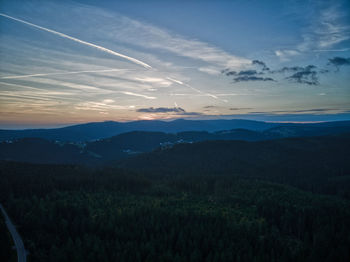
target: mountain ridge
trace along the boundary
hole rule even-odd
[[[0,129],[0,141],[11,140],[28,137],[43,138],[48,140],[52,140],[76,142],[91,141],[105,138],[132,131],[149,131],[156,132],[175,133],[187,131],[201,131],[214,132],[224,130],[238,129],[241,128],[256,131],[263,131],[275,127],[335,127],[343,126],[350,127],[350,121],[340,121],[317,123],[305,123],[301,124],[291,123],[276,123],[241,119],[221,120],[223,119],[213,120],[194,120],[178,119],[172,121],[150,120],[145,120],[126,122],[104,121],[106,122],[94,122],[81,124],[58,128],[46,129],[35,129],[13,130],[8,130]]]

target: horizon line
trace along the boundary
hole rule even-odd
[[[205,121],[226,120],[224,121],[239,120],[257,122],[271,123],[292,124],[313,124],[331,122],[335,122],[350,121],[350,117],[346,119],[312,120],[278,120],[263,120],[243,118],[226,118],[204,119],[183,118],[167,119],[144,119],[124,121],[109,120],[97,121],[86,122],[54,124],[49,123],[45,124],[37,124],[39,125],[22,123],[14,124],[6,124],[2,125],[0,122],[0,130],[9,131],[14,130],[18,131],[25,130],[38,130],[42,129],[47,130],[58,129],[75,126],[89,124],[94,124],[111,122],[118,123],[145,122],[161,121],[162,122],[171,122],[180,120],[191,121]],[[15,128],[19,125],[20,127]]]

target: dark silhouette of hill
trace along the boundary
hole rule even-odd
[[[244,120],[189,120],[179,119],[172,121],[160,121],[156,120],[148,121],[118,122],[111,121],[81,124],[55,129],[38,129],[16,130],[0,130],[0,141],[12,140],[22,138],[34,137],[50,140],[67,141],[76,142],[91,141],[110,137],[127,132],[138,131],[174,133],[189,131],[194,131],[217,132],[222,130],[243,129],[259,132],[263,132],[270,129],[269,134],[272,138],[281,137],[312,135],[322,135],[334,133],[334,130],[343,131],[350,131],[350,121],[343,121],[319,123],[305,124],[279,123],[271,123],[258,121]],[[273,128],[276,128],[273,133]]]
[[[191,143],[214,140],[229,140],[260,141],[278,139],[288,137],[303,137],[322,135],[331,135],[338,134],[342,132],[350,131],[350,127],[345,125],[349,122],[342,123],[338,122],[336,123],[327,123],[308,125],[295,125],[274,127],[263,131],[256,131],[244,129],[236,129],[213,132],[201,131],[189,131],[173,133],[135,131],[121,134],[109,138],[87,142],[64,142],[54,141],[38,138],[27,138],[4,142],[0,142],[0,159],[18,161],[37,163],[70,163],[94,165],[95,164],[105,164],[111,161],[128,157],[132,155],[151,151],[160,148],[169,148],[181,143]]]
[[[172,147],[174,145],[180,143],[191,143],[209,140],[243,140],[254,141],[268,138],[259,132],[242,129],[235,129],[235,130],[215,132],[216,133],[211,133],[203,131],[192,131],[176,133],[176,134],[157,132],[153,132],[135,131],[122,134],[109,138],[87,143],[85,149],[91,152],[93,152],[101,156],[105,159],[110,160],[116,159],[122,157],[127,154],[127,155],[145,152],[149,152],[158,148]]]
[[[15,223],[28,248],[28,261],[102,261],[217,261],[264,262],[269,261],[290,262],[329,261],[348,262],[350,257],[350,201],[337,192],[337,196],[327,196],[309,192],[289,186],[256,179],[237,177],[230,173],[223,175],[213,174],[207,175],[199,170],[172,175],[137,172],[112,168],[91,169],[69,165],[42,165],[0,161],[0,200]],[[1,252],[2,261],[10,261],[12,244],[6,236],[6,228],[0,219],[0,246],[8,252]],[[302,140],[287,148],[291,150],[300,150],[306,143],[316,144],[316,148],[322,148],[324,142],[313,138],[311,142]],[[183,146],[195,146],[198,151],[190,150],[188,154],[195,152],[199,154],[205,149],[200,147],[211,141],[196,144],[175,146],[172,150],[178,150]],[[264,150],[267,152],[290,143],[288,138]],[[310,185],[318,189],[319,177],[314,173]],[[224,143],[230,144],[232,141],[220,141],[217,148],[225,149]],[[290,169],[287,164],[283,171]],[[328,143],[335,142],[333,138]]]
[[[190,144],[177,144],[172,148],[156,150],[150,153],[141,154],[118,162],[119,167],[155,174],[169,175],[190,174],[206,175],[211,174],[238,176],[270,180],[275,182],[286,183],[311,189],[319,183],[331,190],[332,184],[343,183],[350,187],[350,156],[349,152],[350,144],[350,133],[340,135],[317,137],[292,138],[253,142],[241,141],[207,141]]]
[[[175,134],[156,132],[151,132],[137,131],[125,133],[110,138],[84,143],[72,143],[51,141],[39,138],[25,138],[16,140],[9,142],[0,142],[0,159],[25,162],[40,163],[65,163],[86,164],[90,165],[100,163],[105,163],[109,161],[124,158],[134,154],[149,152],[158,148],[172,147],[174,145],[180,143],[190,143],[209,140],[221,140],[244,139],[253,141],[265,138],[260,132],[240,129],[213,133],[203,132],[183,132]]]
[[[76,145],[67,143],[61,144],[38,138],[24,138],[19,140],[12,143],[0,143],[0,160],[14,161],[36,163],[49,163],[53,164],[72,163],[78,164],[91,163],[96,163],[96,157],[94,157],[90,154],[84,151]]]
[[[258,131],[262,131],[274,127],[280,126],[282,124],[274,123],[270,123],[247,120],[190,120],[178,119],[180,120],[168,121],[157,121],[159,120],[147,121],[119,122],[110,121],[104,122],[89,123],[70,126],[62,128],[50,129],[38,129],[16,130],[0,130],[0,141],[29,137],[43,138],[48,140],[71,141],[89,141],[114,136],[122,133],[134,131],[147,131],[158,132],[175,133],[187,131],[202,131],[213,132],[223,130],[228,130],[240,128]],[[349,126],[349,123],[343,122],[343,125]]]
[[[1,143],[0,152],[21,152],[21,158],[45,161],[49,163],[56,158],[64,162],[74,159],[91,164],[115,155],[115,148],[129,148],[129,152],[139,150],[150,150],[160,141],[166,141],[165,145],[151,152],[129,157],[113,164],[123,168],[107,167],[92,168],[76,165],[19,163],[10,161],[0,161],[0,199],[15,222],[24,240],[28,244],[29,260],[36,261],[172,261],[173,256],[178,261],[286,261],[349,261],[350,203],[350,133],[332,135],[253,141],[225,140],[207,140],[216,136],[247,135],[246,130],[239,129],[212,133],[204,132],[186,132],[175,134],[152,132],[130,132],[107,139],[85,144],[58,143],[41,139],[22,139],[12,143]],[[8,249],[12,245],[7,238],[0,238],[1,246]],[[0,221],[0,235],[5,235]],[[4,261],[8,261],[9,254],[4,254]],[[256,133],[249,131],[252,136]]]

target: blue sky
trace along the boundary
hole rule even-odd
[[[320,121],[350,119],[350,1],[123,1],[25,1],[3,0],[0,4],[0,128],[15,128],[40,126],[45,127],[84,122],[109,120],[122,121],[153,119],[193,118],[197,119],[242,118],[275,121]]]

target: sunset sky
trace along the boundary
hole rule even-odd
[[[153,119],[193,118],[197,119],[237,118],[273,121],[307,121],[350,120],[350,1],[289,0],[283,1],[161,1],[28,1],[0,0],[0,128],[50,127],[78,123],[109,120],[122,121]]]

